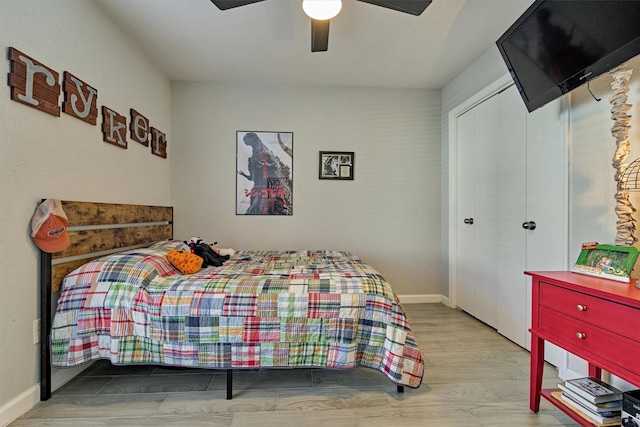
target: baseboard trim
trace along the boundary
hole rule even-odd
[[[35,406],[40,400],[39,396],[40,394],[40,390],[39,385],[35,385],[16,397],[1,407],[0,408],[0,426],[6,426]]]
[[[407,304],[428,303],[442,303],[443,295],[433,294],[419,294],[417,295],[398,295],[399,300],[403,304]]]
[[[37,384],[13,399],[2,407],[0,409],[0,426],[5,426],[19,417],[32,408],[40,402],[40,386]],[[51,380],[52,388],[53,392],[65,384],[91,365],[91,363],[79,367],[64,369],[54,369]]]
[[[449,297],[442,295],[441,296],[441,301],[440,302],[444,305],[448,307],[453,308],[451,304]]]

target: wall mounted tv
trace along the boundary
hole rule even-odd
[[[532,111],[619,65],[640,53],[640,1],[630,0],[625,1],[537,0],[526,11],[496,42],[498,48],[524,101],[528,111]]]

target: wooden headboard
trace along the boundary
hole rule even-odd
[[[41,334],[41,367],[40,390],[41,400],[47,400],[51,395],[50,337],[52,322],[52,294],[59,291],[63,278],[69,273],[89,261],[108,254],[132,248],[147,246],[156,242],[173,238],[173,207],[68,201],[62,201],[63,209],[68,218],[68,232],[71,243],[69,247],[63,251],[52,254],[41,251],[40,256]]]

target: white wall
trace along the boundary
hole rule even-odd
[[[130,141],[127,151],[101,141],[101,114],[96,127],[63,113],[56,117],[11,100],[9,85],[0,85],[0,190],[3,232],[0,238],[0,273],[3,296],[0,300],[0,426],[18,415],[39,400],[39,346],[33,343],[32,324],[39,317],[38,268],[39,252],[30,237],[30,219],[40,198],[166,205],[170,203],[169,192],[171,148],[169,82],[92,2],[81,0],[2,0],[0,18],[0,39],[5,59],[3,76],[9,74],[9,62],[6,58],[7,47],[13,47],[60,73],[68,71],[98,90],[98,109],[104,104],[128,117],[130,108],[134,108],[151,120],[151,125],[168,134],[169,160],[150,155],[149,149]]]
[[[581,243],[587,241],[597,241],[601,243],[614,243],[616,234],[615,193],[614,169],[611,165],[616,148],[615,140],[611,134],[612,123],[609,98],[612,93],[611,86],[612,78],[608,72],[591,82],[591,89],[601,102],[595,101],[584,86],[571,93],[571,147],[570,204],[571,214],[569,247],[570,251],[570,260],[575,260],[579,253]],[[635,69],[631,79],[627,102],[632,105],[629,140],[631,144],[631,152],[627,159],[626,164],[640,157],[640,118],[638,113],[640,105],[640,56],[627,62],[628,67]],[[636,208],[640,207],[639,193],[632,193],[632,202]],[[634,276],[637,274],[639,263],[637,263]]]
[[[172,161],[172,202],[175,207],[175,235],[179,238],[202,237],[209,242],[218,241],[220,246],[238,249],[334,249],[347,250],[359,255],[381,272],[401,295],[440,295],[440,152],[439,93],[414,90],[357,89],[306,87],[265,87],[173,82],[171,112],[174,155]],[[236,131],[293,131],[293,216],[284,217],[235,215],[236,158]],[[356,156],[354,180],[337,182],[318,179],[318,154],[321,150],[354,151]]]

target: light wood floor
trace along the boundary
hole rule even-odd
[[[529,353],[506,339],[484,324],[462,312],[439,304],[415,304],[404,306],[426,361],[425,378],[419,390],[405,389],[405,394],[398,394],[395,387],[382,373],[366,368],[344,371],[313,370],[309,369],[236,372],[234,376],[234,398],[228,402],[225,398],[226,375],[221,371],[171,369],[155,367],[113,367],[107,363],[98,362],[53,394],[50,400],[43,402],[9,425],[13,427],[38,426],[155,426],[305,426],[390,426],[479,427],[578,426],[544,399],[537,415],[528,410]],[[558,381],[556,369],[547,365],[543,387],[553,387]]]

